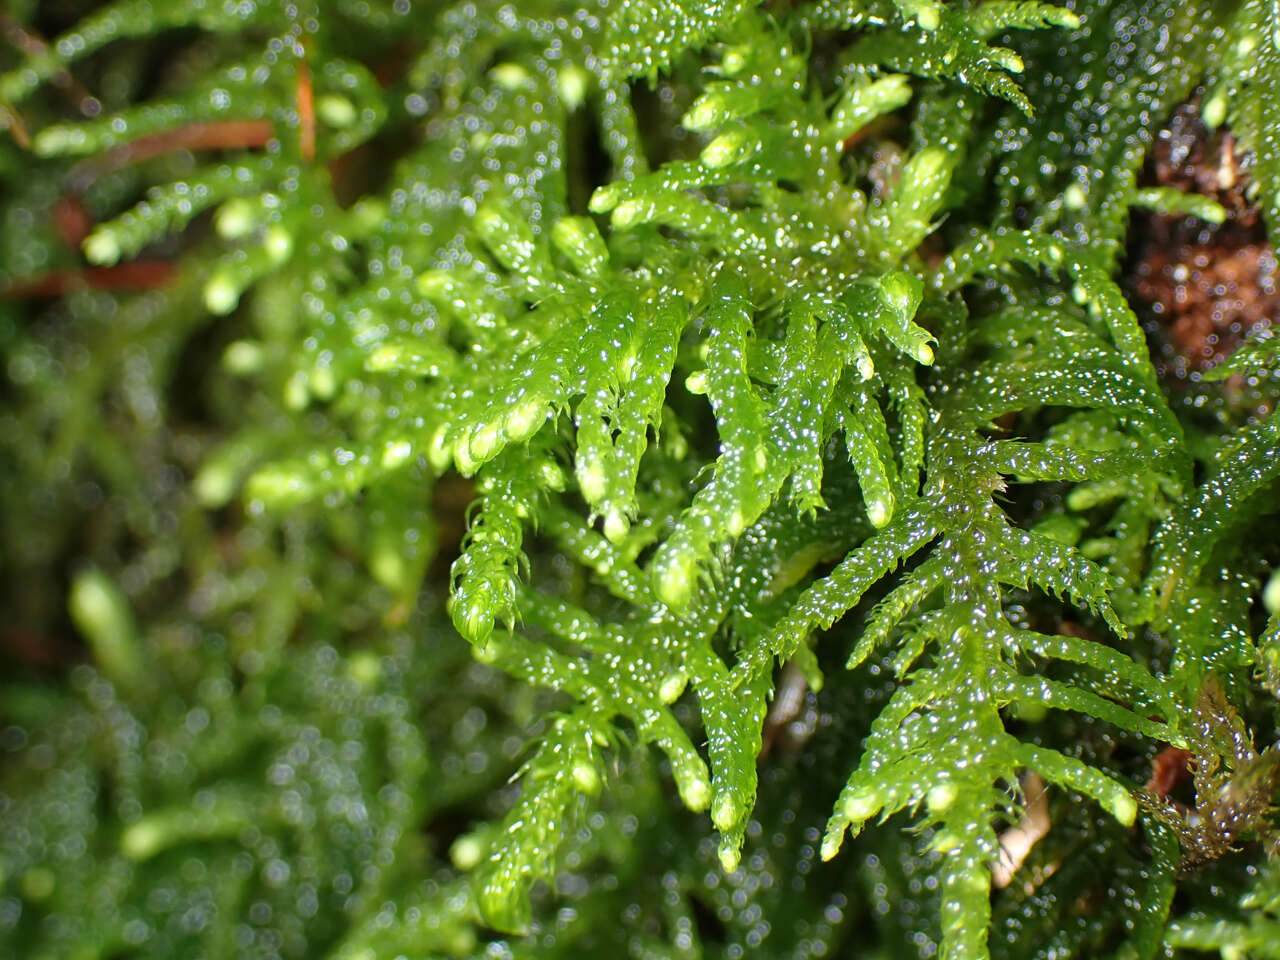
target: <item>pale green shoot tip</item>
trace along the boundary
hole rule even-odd
[[[382,466],[387,469],[392,469],[406,463],[412,454],[412,446],[408,440],[399,440],[397,441],[388,441],[384,448],[381,460]]]
[[[716,828],[723,833],[732,830],[740,818],[739,806],[728,793],[720,793],[715,799],[712,806],[711,819]]]
[[[465,609],[454,611],[454,622],[460,633],[471,643],[477,647],[483,648],[487,642],[493,630],[494,622],[492,617],[484,604],[478,600],[473,600],[465,605]]]
[[[622,195],[622,187],[616,183],[601,185],[594,192],[588,204],[588,208],[592,213],[601,214],[608,213],[620,202]]]
[[[706,370],[702,369],[689,374],[686,378],[684,384],[685,388],[690,394],[697,395],[706,395],[708,388],[708,375]]]
[[[696,571],[696,563],[693,551],[689,550],[672,548],[668,545],[661,553],[656,563],[655,588],[659,598],[665,605],[674,610],[681,610],[686,607],[692,595]]]
[[[446,270],[429,270],[417,278],[416,285],[418,290],[423,296],[433,300],[450,295],[455,285],[455,281]]]
[[[832,860],[838,853],[842,845],[844,830],[841,828],[830,830],[824,837],[820,849],[820,857],[824,862]]]
[[[938,853],[947,853],[959,847],[962,842],[960,837],[950,830],[939,830],[929,842],[928,847],[932,851]],[[931,813],[934,808],[930,807]]]
[[[136,861],[146,860],[162,849],[165,844],[164,832],[159,824],[152,820],[144,819],[129,826],[121,836],[121,850],[127,858]]]
[[[576,763],[571,771],[574,784],[578,791],[588,796],[597,796],[601,789],[601,779],[597,771],[590,765],[586,763]]]
[[[572,64],[568,64],[560,69],[557,75],[557,87],[561,100],[569,112],[576,110],[585,101],[589,76],[582,68]]]
[[[246,375],[256,373],[263,367],[265,360],[265,350],[261,344],[251,340],[238,340],[228,345],[222,356],[222,364],[225,370],[235,375]]]
[[[718,852],[718,858],[722,868],[726,874],[730,874],[736,871],[740,863],[741,855],[736,846],[726,839],[721,842]]]
[[[1111,797],[1106,805],[1108,810],[1118,822],[1127,827],[1134,823],[1137,812],[1137,803],[1128,791],[1120,790]]]
[[[84,131],[71,126],[58,125],[44,129],[33,138],[32,149],[35,154],[42,157],[48,157],[66,153],[80,153],[92,149]]]
[[[590,454],[585,454],[581,452],[574,467],[580,490],[585,500],[591,504],[598,504],[605,497],[608,487],[607,473],[604,465],[599,458]]]
[[[603,526],[603,533],[610,542],[616,544],[621,543],[627,536],[630,530],[630,521],[622,510],[615,507],[608,510],[605,516]]]
[[[743,47],[734,47],[725,51],[721,61],[721,74],[732,78],[743,71],[747,67],[749,50]]]
[[[224,316],[234,311],[239,302],[240,291],[230,277],[222,273],[215,273],[206,283],[203,290],[203,301],[207,310],[212,314],[218,316]]]
[[[705,777],[697,777],[684,785],[681,791],[682,797],[687,808],[696,813],[704,810],[708,807],[711,797],[711,788]]]
[[[276,224],[268,230],[264,239],[264,248],[270,260],[277,264],[281,263],[289,257],[293,249],[293,238],[290,232],[282,226]]]
[[[718,125],[724,118],[724,110],[720,97],[713,93],[708,93],[701,96],[686,113],[682,120],[682,125],[687,129],[694,132],[700,132],[708,130]]]
[[[640,202],[633,200],[628,200],[620,203],[613,209],[611,220],[613,226],[618,229],[625,229],[640,223],[644,217],[644,207]]]
[[[1261,601],[1264,608],[1268,613],[1273,615],[1280,611],[1280,568],[1276,568],[1271,574],[1261,594]]]
[[[111,266],[118,262],[122,253],[120,246],[113,232],[107,228],[99,228],[91,233],[83,242],[83,249],[88,262],[103,266]]]
[[[923,4],[917,9],[916,16],[917,22],[921,29],[930,32],[937,30],[940,25],[940,12],[936,5],[931,4]]]
[[[667,676],[662,682],[659,689],[659,697],[663,703],[670,704],[678,700],[683,693],[686,686],[688,677],[683,671],[677,671]]]
[[[930,788],[926,796],[926,804],[929,811],[935,814],[945,811],[953,804],[958,795],[958,789],[954,783],[949,781],[945,781]]]
[[[485,847],[481,840],[473,834],[467,834],[458,838],[450,848],[449,855],[454,867],[460,871],[465,872],[472,870],[481,863],[485,856]]]
[[[525,68],[517,64],[508,62],[494,67],[490,72],[490,76],[499,86],[508,91],[513,91],[520,88],[530,81],[530,74]]]
[[[294,411],[301,411],[309,405],[311,398],[309,379],[305,373],[298,371],[288,379],[284,388],[283,401],[287,409]]]
[[[217,509],[228,503],[236,490],[236,473],[226,464],[218,459],[207,463],[198,471],[192,482],[192,489],[198,503],[208,509]]]
[[[720,135],[713,140],[704,148],[700,156],[701,163],[709,169],[721,169],[743,161],[753,154],[755,145],[747,134],[740,130],[733,130]]]
[[[504,436],[501,427],[496,422],[480,426],[473,431],[468,441],[467,450],[470,457],[477,464],[485,462],[498,452],[503,445]]]
[[[1215,129],[1222,125],[1226,118],[1228,106],[1226,98],[1219,93],[1215,93],[1205,104],[1202,113],[1203,122],[1211,129]]]
[[[355,124],[358,118],[358,112],[350,100],[342,96],[330,94],[319,97],[316,101],[316,114],[323,123],[334,129],[345,129]]]
[[[534,435],[546,420],[547,410],[543,404],[535,400],[528,400],[511,409],[504,418],[503,431],[511,442],[521,442]]]
[[[437,473],[443,473],[452,461],[452,448],[448,442],[448,432],[447,425],[442,425],[433,432],[427,447],[427,460]]]
[[[336,393],[338,386],[338,380],[335,372],[331,366],[321,364],[313,369],[309,377],[309,381],[313,395],[318,399],[324,401],[330,400]]]
[[[1075,29],[1079,28],[1082,22],[1080,17],[1072,11],[1060,7],[1054,9],[1050,17],[1050,22],[1058,26],[1070,29]]]
[[[887,493],[883,496],[871,498],[866,504],[866,509],[869,520],[876,529],[881,529],[887,525],[892,518],[893,512],[893,503],[892,496]]]
[[[256,206],[247,199],[238,197],[228,200],[221,205],[215,214],[214,221],[215,230],[220,237],[227,240],[234,240],[246,236],[257,227]]]
[[[349,655],[348,659],[347,674],[366,691],[372,691],[383,677],[383,668],[381,658],[376,654],[367,650],[358,650]]]
[[[881,804],[874,794],[864,790],[847,799],[842,806],[841,811],[846,819],[852,824],[861,824],[874,814],[880,808]]]

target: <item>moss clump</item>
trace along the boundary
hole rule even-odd
[[[1274,940],[1274,695],[1280,646],[1277,364],[1265,322],[1214,370],[1227,401],[1170,383],[1126,294],[1151,250],[1130,210],[1186,230],[1278,229],[1277,40],[1263,2],[742,2],[170,4],[125,0],[90,9],[22,7],[5,16],[0,71],[2,425],[4,680],[0,682],[0,950],[49,957],[738,956],[1157,957],[1179,950],[1263,955]],[[1197,108],[1243,158],[1227,195],[1158,173],[1171,148],[1152,132]]]

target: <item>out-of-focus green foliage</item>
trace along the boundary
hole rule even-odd
[[[1207,420],[1166,391],[1120,281],[1131,207],[1223,220],[1215,200],[1142,181],[1154,129],[1200,89],[1206,123],[1232,127],[1273,236],[1280,216],[1278,14],[1264,2],[918,0],[497,2],[120,0],[88,10],[69,0],[0,14],[0,303],[3,676],[0,680],[0,953],[36,957],[768,957],[1151,958],[1204,949],[1239,958],[1275,949],[1274,697],[1280,688],[1280,449],[1273,342],[1256,340],[1214,375],[1250,378],[1262,405]],[[1158,786],[1152,765],[1194,769],[1189,795]],[[1044,783],[1048,826],[1015,855]]]

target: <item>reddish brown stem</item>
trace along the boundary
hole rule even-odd
[[[94,267],[55,271],[26,278],[0,289],[0,299],[13,300],[63,296],[69,292],[80,289],[135,291],[151,290],[166,285],[174,279],[179,269],[168,261],[135,261],[111,267]]]
[[[71,189],[81,191],[99,177],[116,169],[179,150],[228,149],[246,149],[263,147],[274,137],[274,131],[270,122],[265,120],[233,120],[192,124],[139,138],[111,149],[80,164],[69,174],[68,183]]]
[[[1188,750],[1168,746],[1152,760],[1152,771],[1151,776],[1145,787],[1147,791],[1158,797],[1167,797],[1188,773],[1187,765],[1192,755]]]
[[[299,119],[300,153],[304,161],[313,161],[315,154],[316,124],[313,89],[309,67],[305,58],[298,61],[297,76],[297,104]]]
[[[70,249],[79,250],[82,242],[93,229],[93,220],[83,200],[77,194],[64,194],[55,205],[53,211],[53,223],[60,238]]]
[[[7,627],[0,630],[0,653],[28,666],[43,668],[58,668],[67,666],[75,661],[78,650],[74,644],[59,637],[43,635],[19,628]]]
[[[24,150],[30,149],[31,141],[25,125],[17,111],[0,103],[0,125],[9,130],[15,142]]]

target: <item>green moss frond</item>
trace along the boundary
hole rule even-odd
[[[1158,956],[1172,948],[1249,952],[1272,928],[1268,873],[1253,849],[1208,865],[1237,844],[1268,841],[1275,752],[1253,748],[1255,732],[1272,729],[1280,663],[1275,537],[1280,419],[1267,407],[1210,425],[1167,382],[1122,278],[1131,209],[1229,227],[1230,204],[1148,181],[1153,131],[1203,84],[1204,120],[1233,129],[1262,219],[1275,232],[1280,175],[1271,141],[1279,51],[1266,3],[825,1],[765,6],[739,2],[209,4],[126,1],[103,6],[44,45],[32,10],[6,16],[0,119],[31,146],[1,145],[0,342],[6,376],[0,516],[14,531],[5,582],[54,585],[7,592],[48,635],[78,634],[78,666],[1,681],[0,746],[16,758],[0,772],[0,942],[52,955],[697,957],[839,955],[870,930],[876,957]],[[1261,336],[1203,380],[1229,390],[1274,379],[1274,341]],[[168,44],[177,63],[150,79],[129,57]],[[1194,767],[1198,820],[1177,815],[1177,778]],[[103,99],[55,106],[86,79]],[[94,289],[144,277],[136,297]]]

